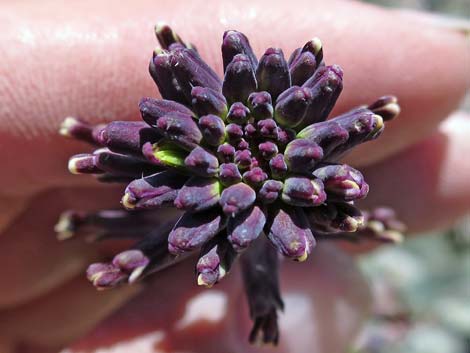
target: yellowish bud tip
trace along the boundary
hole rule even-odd
[[[167,26],[166,22],[160,21],[155,25],[155,31],[158,35],[163,29],[163,28]]]
[[[296,260],[299,262],[303,262],[308,258],[308,254],[307,250],[305,250],[303,255],[297,258]]]
[[[199,273],[197,280],[197,284],[200,286],[204,286],[211,289],[212,285],[205,282],[203,276],[202,272],[200,275]]]
[[[378,131],[383,128],[384,124],[383,118],[379,115],[376,114],[375,113],[374,118],[376,121],[376,126],[375,131]]]
[[[135,207],[135,203],[134,205],[131,201],[130,203],[130,195],[127,193],[125,193],[121,200],[122,205],[127,209],[134,209]]]
[[[322,44],[321,40],[317,37],[315,37],[311,40],[314,51],[315,56],[322,48]]]
[[[131,284],[135,283],[141,276],[146,267],[147,266],[141,266],[134,269],[134,270],[131,274],[128,279],[128,283]]]
[[[80,174],[77,170],[77,163],[80,159],[80,157],[73,157],[69,159],[68,164],[68,169],[70,173],[75,174]]]
[[[61,241],[71,238],[74,234],[70,229],[70,218],[66,215],[61,215],[58,222],[57,223],[54,227],[54,230],[57,234],[57,239]]]
[[[404,235],[401,233],[397,231],[396,231],[391,230],[383,232],[380,236],[380,238],[392,242],[396,244],[401,243],[404,241]]]
[[[78,123],[77,119],[73,117],[66,117],[60,126],[59,130],[59,134],[66,137],[71,137],[70,132],[70,128]]]

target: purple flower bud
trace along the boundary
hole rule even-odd
[[[298,138],[306,139],[319,145],[323,150],[324,158],[328,156],[335,148],[345,143],[349,139],[349,134],[347,130],[334,121],[329,120],[319,123],[313,124],[300,131],[297,135]]]
[[[128,275],[122,271],[118,268],[111,264],[101,263],[94,263],[89,266],[87,270],[87,277],[97,289],[101,290],[111,288],[116,286],[122,283],[128,279]]]
[[[287,128],[278,128],[278,133],[277,142],[279,146],[285,146],[290,142],[296,138],[296,133],[294,130]]]
[[[228,109],[226,100],[224,96],[219,92],[209,88],[197,86],[192,88],[191,92],[192,100],[191,100],[194,111],[196,112],[198,116],[213,114],[221,117],[225,117]]]
[[[323,48],[322,43],[319,38],[315,37],[306,43],[302,49],[302,52],[308,52],[312,53],[315,57],[315,59],[318,64],[322,62],[323,58]]]
[[[315,166],[323,157],[323,153],[322,148],[315,143],[305,139],[296,139],[288,144],[285,150],[285,160],[290,171],[309,174],[313,171]]]
[[[165,52],[155,55],[151,60],[149,66],[149,72],[151,76],[156,84],[162,97],[162,98],[173,101],[186,104],[188,101],[182,92],[181,88],[177,82],[171,67],[170,58],[170,53]]]
[[[97,139],[98,134],[105,125],[100,124],[96,126],[93,126],[79,119],[72,117],[65,118],[60,127],[59,132],[60,135],[71,138],[86,142],[92,145],[100,145],[100,143]]]
[[[356,232],[363,223],[363,217],[360,211],[353,205],[344,202],[342,203],[330,203],[327,205],[323,205],[306,210],[306,215],[311,225],[320,232],[327,233],[352,232]]]
[[[343,128],[348,131],[349,137],[347,141],[334,149],[328,157],[328,160],[336,160],[340,157],[347,151],[359,144],[375,139],[382,133],[384,126],[382,117],[373,113],[367,109],[357,109],[335,118],[331,121],[338,123]]]
[[[322,180],[325,190],[328,194],[329,197],[334,197],[346,201],[351,201],[366,197],[369,190],[369,185],[365,182],[361,173],[357,170],[345,164],[343,165],[330,165],[319,168],[314,171],[313,175]]]
[[[224,216],[220,214],[219,210],[215,209],[206,212],[192,213],[187,212],[178,220],[168,237],[168,248],[170,252],[175,255],[178,255],[184,252],[191,251],[199,247],[211,239],[221,231],[226,225]]]
[[[144,175],[152,174],[160,170],[159,168],[143,160],[126,155],[119,154],[102,149],[94,152],[95,156],[96,167],[100,170],[110,173],[124,176],[128,176],[138,178]]]
[[[97,174],[104,173],[104,171],[100,169],[97,165],[97,156],[93,154],[79,154],[72,156],[69,160],[68,165],[68,169],[70,173],[75,174]]]
[[[248,149],[250,148],[250,144],[245,140],[242,138],[243,139],[239,139],[241,140],[237,142],[236,146],[237,150],[243,150]]]
[[[239,168],[244,169],[248,168],[251,166],[252,160],[251,151],[249,150],[240,150],[235,152],[235,160],[234,160],[236,164]]]
[[[256,188],[260,186],[268,177],[268,175],[261,168],[257,167],[255,167],[248,171],[243,174],[243,181],[247,184],[251,186]]]
[[[242,181],[242,177],[238,168],[236,164],[232,163],[224,163],[220,165],[219,172],[219,178],[221,182],[224,186],[229,186],[238,183]]]
[[[279,181],[273,180],[268,180],[263,183],[263,184],[258,193],[258,198],[261,202],[265,204],[269,204],[275,202],[278,198],[281,191],[283,187],[283,183]]]
[[[217,150],[217,154],[218,158],[221,163],[227,163],[232,162],[234,161],[235,153],[235,148],[231,145],[227,143],[223,143],[225,144],[220,145]]]
[[[217,158],[213,155],[201,147],[198,146],[189,153],[184,162],[186,167],[192,172],[197,175],[201,176],[206,177],[216,176],[218,171],[219,164]]]
[[[254,72],[258,64],[258,61],[251,47],[247,38],[243,33],[234,30],[230,30],[225,32],[223,36],[222,51],[223,62],[224,72],[226,71],[227,67],[232,61],[234,57],[238,54],[242,54],[246,55],[250,62],[251,67]]]
[[[140,156],[142,152],[142,147],[145,142],[156,143],[161,137],[156,130],[150,127],[144,122],[115,121],[106,125],[97,136],[101,145],[108,147],[111,151],[119,153],[130,154]]]
[[[275,156],[278,152],[278,148],[276,144],[272,142],[268,141],[260,144],[258,146],[259,151],[261,155],[264,159],[269,160]]]
[[[235,250],[239,252],[247,248],[261,233],[266,222],[266,216],[260,207],[255,206],[240,213],[234,217],[229,219],[227,227],[227,233],[229,242],[230,242]]]
[[[232,104],[228,112],[227,117],[227,121],[231,123],[239,124],[243,124],[247,122],[250,116],[250,111],[244,104],[240,102],[237,102]]]
[[[294,128],[302,123],[310,103],[312,99],[312,95],[310,89],[296,86],[292,86],[281,94],[278,99],[275,108],[275,114],[274,112],[275,119],[280,125]]]
[[[307,207],[317,206],[326,201],[326,195],[323,184],[320,179],[310,179],[306,177],[289,177],[284,182],[282,194],[282,200],[288,204],[293,205],[291,206]]]
[[[312,97],[304,119],[300,126],[304,127],[317,122],[324,121],[328,116],[336,102],[342,90],[342,77],[343,73],[340,67],[335,65],[318,69],[314,76],[307,80],[302,87],[310,88]]]
[[[164,100],[149,98],[142,98],[139,104],[139,108],[143,119],[146,123],[153,127],[157,126],[157,121],[164,116],[169,113],[177,112],[189,116],[195,115],[190,109],[183,105],[174,101],[168,100],[162,99]]]
[[[211,287],[225,277],[230,270],[233,263],[237,256],[237,254],[228,241],[226,237],[217,237],[203,245],[196,267],[197,277],[197,283],[202,286]]]
[[[181,50],[176,50],[171,53],[170,64],[171,62],[171,68],[183,93],[188,101],[192,101],[191,92],[193,87],[198,86],[209,88],[217,92],[220,92],[222,87],[222,82],[215,72],[209,67],[193,49],[185,49]]]
[[[313,54],[309,52],[302,52],[299,56],[289,67],[292,83],[292,85],[302,86],[314,73],[317,68],[317,64],[315,58]]]
[[[265,91],[269,92],[273,100],[274,100],[284,91],[289,88],[291,84],[291,80],[288,66],[281,49],[273,48],[268,48],[261,58],[256,71],[256,77],[258,84],[258,89],[261,91]]]
[[[187,179],[187,177],[170,171],[166,171],[132,181],[126,188],[122,201],[123,206],[127,209],[134,209],[138,210],[143,209],[150,209],[159,208],[163,206],[168,206],[172,205],[178,193],[178,190],[183,186]]]
[[[224,142],[225,138],[225,127],[224,123],[221,118],[215,115],[207,115],[201,117],[198,121],[199,128],[202,134],[204,141],[208,144],[212,146],[218,146]]]
[[[257,123],[258,131],[261,136],[265,138],[270,138],[277,139],[278,137],[278,127],[274,119],[265,119],[263,120],[259,120]]]
[[[226,68],[222,91],[229,102],[240,102],[245,103],[250,93],[256,90],[257,84],[255,76],[249,58],[245,55],[241,54],[237,54]]]
[[[113,266],[117,267],[122,271],[126,273],[131,273],[135,271],[142,271],[149,264],[150,260],[141,250],[136,249],[132,249],[120,253],[114,257],[112,262]]]
[[[397,102],[397,98],[393,96],[383,96],[367,107],[374,113],[381,116],[384,121],[389,121],[395,118],[400,112],[400,107]]]
[[[286,174],[287,174],[288,168],[288,167],[285,160],[283,155],[282,154],[278,154],[269,161],[269,165],[271,170],[272,177],[278,179],[283,179]]]
[[[176,144],[189,151],[199,145],[202,139],[202,135],[196,123],[191,116],[178,112],[171,112],[158,119],[156,127],[168,140]]]
[[[219,202],[222,208],[224,213],[232,217],[236,216],[240,212],[250,207],[254,202],[256,198],[256,194],[254,190],[246,184],[242,183],[238,183],[230,186],[223,190]]]
[[[249,139],[253,139],[256,135],[257,134],[257,130],[255,126],[253,124],[249,123],[245,125],[244,132],[245,136]]]
[[[270,94],[264,90],[260,92],[254,92],[249,95],[248,100],[248,104],[252,114],[257,120],[268,119],[273,118],[273,112],[272,99]]]
[[[163,23],[158,23],[155,27],[155,33],[158,40],[160,44],[163,49],[167,49],[173,44],[177,43],[182,45],[185,46],[184,42],[181,39],[178,34],[171,29],[171,27]]]
[[[219,202],[221,190],[221,183],[215,178],[207,178],[193,177],[188,180],[180,190],[174,202],[175,206],[179,209],[182,209],[187,211],[196,212],[206,210],[217,204]]]
[[[226,125],[225,131],[230,142],[234,142],[240,140],[243,136],[244,133],[242,128],[240,125],[233,123]]]
[[[301,208],[286,206],[282,206],[282,208],[272,210],[269,215],[266,230],[267,235],[272,244],[276,247],[279,252],[288,257],[298,261],[305,261],[315,245],[315,240],[311,231],[310,226]]]

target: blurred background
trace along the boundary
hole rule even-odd
[[[422,236],[412,237],[399,246],[381,248],[360,258],[359,263],[371,286],[375,297],[374,313],[360,336],[351,349],[351,353],[470,353],[470,214],[452,229]],[[433,12],[468,21],[470,17],[470,0],[363,0],[363,2],[373,3],[385,6]],[[470,94],[468,94],[462,109],[470,112]]]

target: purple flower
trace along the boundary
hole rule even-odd
[[[91,240],[121,237],[135,239],[135,244],[109,261],[90,265],[86,275],[97,288],[102,289],[133,282],[180,260],[200,248],[196,268],[198,284],[211,287],[224,277],[239,257],[253,324],[250,340],[276,344],[279,338],[277,316],[283,305],[279,290],[278,265],[280,255],[302,262],[312,255],[317,240],[330,239],[399,241],[404,228],[389,209],[380,209],[363,214],[353,203],[367,196],[369,187],[360,171],[339,162],[339,158],[359,144],[375,139],[382,133],[385,121],[393,118],[400,112],[396,97],[384,96],[370,105],[356,108],[337,117],[328,117],[343,88],[343,70],[337,65],[326,66],[321,41],[315,38],[293,52],[287,61],[281,48],[268,48],[258,61],[245,34],[231,30],[223,34],[222,53],[225,74],[223,80],[206,64],[193,45],[186,43],[168,25],[157,25],[156,34],[161,46],[150,59],[149,71],[163,99],[143,98],[139,105],[143,122],[116,122],[94,126],[73,118],[66,118],[59,133],[90,143],[98,148],[93,152],[70,157],[69,170],[75,174],[93,174],[102,182],[127,182],[122,199],[124,210],[102,211],[91,213],[66,211],[55,228],[62,240],[81,233]]]

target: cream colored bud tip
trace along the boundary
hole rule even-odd
[[[77,119],[73,117],[66,117],[62,123],[61,124],[59,130],[59,134],[66,137],[71,137],[70,131],[72,127],[76,126],[79,123]]]
[[[401,109],[398,103],[395,101],[396,102],[392,102],[385,105],[382,110],[385,110],[391,114],[391,115],[396,116],[401,112]]]
[[[59,219],[59,220],[55,226],[54,225],[54,230],[57,234],[57,239],[61,241],[64,240],[71,238],[74,234],[71,230],[71,222],[70,217],[66,214],[62,214]]]
[[[155,27],[155,31],[156,33],[160,33],[164,28],[168,26],[166,22],[160,21],[156,23]]]
[[[127,209],[133,209],[135,208],[135,204],[132,202],[131,201],[131,197],[129,193],[125,193],[121,200],[122,205]]]
[[[200,286],[204,286],[208,288],[211,288],[212,286],[212,284],[206,283],[204,280],[203,275],[202,273],[198,275],[197,280],[197,284]]]
[[[386,231],[380,235],[380,238],[392,242],[396,244],[401,243],[404,241],[404,235],[401,233],[397,231],[389,230],[390,231]]]
[[[69,159],[68,164],[68,169],[70,173],[75,174],[81,174],[78,172],[77,165],[80,160],[84,158],[85,157],[73,157]]]
[[[296,259],[299,262],[304,262],[308,257],[308,252],[306,248],[304,252],[303,254],[304,255],[302,255]]]
[[[131,274],[128,279],[128,283],[131,284],[135,283],[138,279],[140,279],[142,274],[146,267],[147,266],[140,266],[133,270]]]
[[[314,53],[317,54],[322,48],[322,44],[321,40],[317,37],[314,37],[311,41],[313,49],[314,49]]]
[[[375,130],[377,131],[383,128],[384,124],[383,118],[380,115],[374,114],[374,118],[376,121],[376,126]]]

